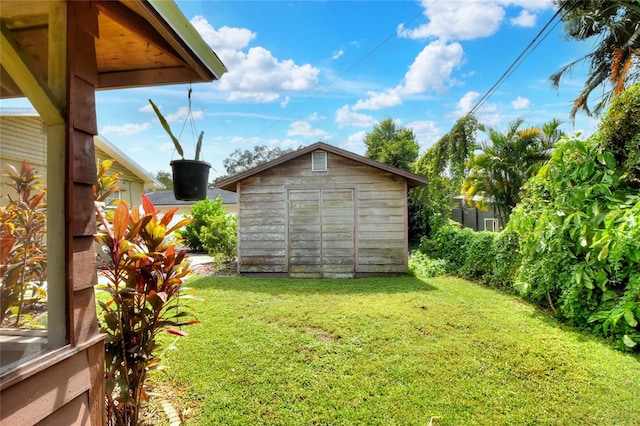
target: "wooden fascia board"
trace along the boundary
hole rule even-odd
[[[21,91],[30,101],[47,125],[55,125],[64,123],[64,117],[62,105],[55,97],[47,85],[43,78],[39,76],[27,62],[23,53],[13,38],[11,33],[7,26],[2,22],[0,22],[1,33],[0,37],[0,61],[3,67],[9,74]]]

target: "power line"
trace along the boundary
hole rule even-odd
[[[316,98],[319,94],[323,92],[339,80],[345,75],[367,59],[386,44],[397,36],[397,31],[395,31],[370,50],[358,60],[350,66],[328,83],[315,91],[308,99],[309,100]],[[279,118],[243,143],[245,143],[252,139],[256,138],[272,128],[276,125],[285,120],[285,118]],[[420,11],[410,22],[416,21],[422,14]],[[435,0],[431,3],[431,4],[435,3]],[[289,114],[290,117],[293,114]]]
[[[555,13],[527,46],[493,85],[478,101],[470,111],[469,114],[473,114],[483,105],[505,80],[509,78],[524,61],[540,44],[550,33],[557,25],[561,20],[557,21],[551,29],[543,36],[543,34],[552,23],[561,13],[566,3],[563,3]],[[570,8],[565,14],[569,12]]]

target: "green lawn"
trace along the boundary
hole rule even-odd
[[[373,425],[427,425],[433,417],[433,425],[485,424],[490,425],[536,424],[545,425],[640,425],[640,358],[614,351],[609,345],[558,324],[551,316],[511,296],[458,279],[446,278],[422,280],[411,278],[340,280],[283,280],[236,277],[198,277],[188,282],[206,302],[195,304],[201,324],[184,329],[191,335],[176,342],[177,349],[166,354],[167,375],[154,375],[150,381],[179,409],[185,411],[189,425]]]

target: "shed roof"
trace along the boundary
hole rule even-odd
[[[409,172],[384,163],[379,162],[323,142],[316,142],[316,143],[287,154],[268,162],[259,165],[255,167],[218,182],[217,187],[229,191],[236,191],[236,184],[240,181],[262,172],[283,163],[317,150],[323,150],[367,165],[407,179],[409,187],[415,187],[427,185],[428,181],[426,177]]]
[[[163,190],[161,191],[156,191],[152,193],[146,194],[155,206],[168,206],[191,205],[197,202],[195,201],[190,201],[178,200],[176,199],[172,190]],[[222,199],[222,204],[237,204],[237,193],[220,189],[207,189],[207,199],[215,200],[220,195]]]
[[[184,16],[173,1],[158,0],[87,1],[87,7],[96,7],[99,11],[97,28],[91,29],[96,34],[95,45],[98,75],[97,89],[132,87],[153,85],[212,81],[220,78],[227,70],[224,65]],[[18,48],[27,66],[46,78],[48,70],[48,48],[47,37],[50,23],[49,18],[51,8],[57,7],[56,3],[38,0],[2,0],[0,15],[2,22],[2,45],[7,49]],[[26,96],[5,69],[4,57],[0,75],[0,97],[5,98]]]

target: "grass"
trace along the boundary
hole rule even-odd
[[[172,406],[187,412],[187,424],[200,425],[329,425],[378,424],[393,425],[449,425],[472,424],[501,425],[514,424],[623,425],[640,424],[640,358],[613,350],[607,343],[583,335],[556,322],[550,315],[513,297],[459,279],[445,278],[422,280],[410,278],[341,280],[282,280],[239,277],[199,277],[188,282],[206,302],[195,304],[201,324],[184,329],[191,335],[176,342],[176,349],[165,356],[166,374],[152,376],[150,381],[160,389],[172,389]]]

